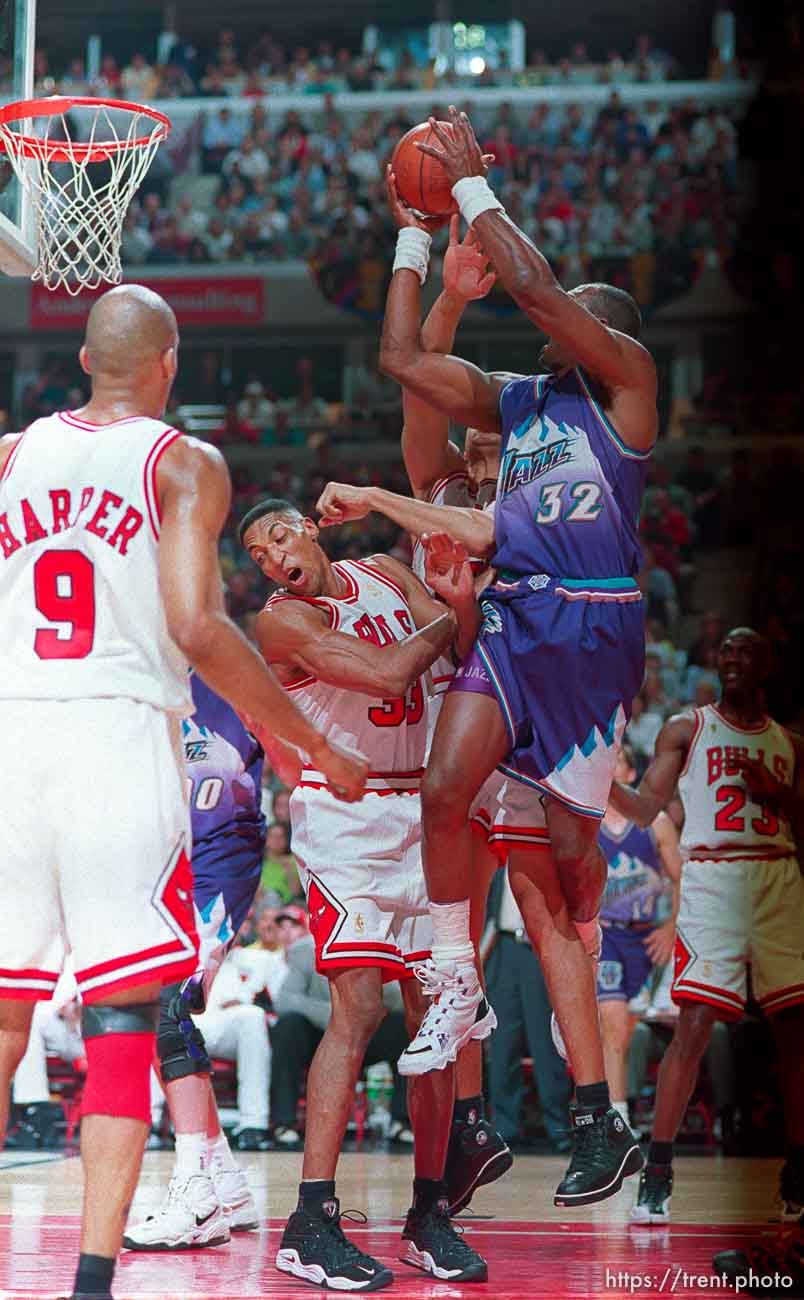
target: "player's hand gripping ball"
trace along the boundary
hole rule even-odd
[[[424,214],[432,216],[448,215],[459,210],[451,192],[452,184],[446,171],[439,160],[429,157],[416,146],[420,143],[439,145],[438,137],[429,121],[415,126],[398,141],[391,158],[391,169],[395,176],[397,193],[406,206]],[[439,126],[446,132],[451,133],[451,125],[447,122],[440,122]]]

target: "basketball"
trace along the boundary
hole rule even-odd
[[[418,141],[440,149],[440,140],[426,121],[416,126],[406,133],[398,142],[392,156],[391,165],[395,175],[398,195],[406,205],[422,213],[433,216],[449,214],[458,210],[451,192],[452,184],[440,162],[430,157],[417,148]],[[439,120],[439,126],[446,132],[451,134],[452,128],[449,122]]]

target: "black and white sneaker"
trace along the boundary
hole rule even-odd
[[[455,1215],[468,1206],[477,1188],[492,1183],[504,1175],[513,1165],[513,1157],[507,1143],[485,1119],[477,1118],[473,1122],[455,1121],[452,1126],[444,1176],[447,1187],[449,1214]]]
[[[637,1199],[630,1212],[631,1221],[640,1224],[665,1224],[670,1222],[670,1202],[673,1186],[672,1166],[668,1164],[653,1164],[647,1163],[641,1174]]]
[[[298,1209],[289,1217],[275,1261],[279,1270],[324,1288],[346,1291],[375,1291],[390,1285],[394,1274],[378,1261],[363,1252],[346,1237],[340,1226],[339,1201],[334,1199],[323,1203],[320,1215]]]
[[[487,1263],[480,1254],[470,1247],[450,1222],[447,1203],[446,1198],[425,1211],[409,1210],[402,1236],[402,1250],[399,1257],[401,1261],[430,1274],[438,1279],[453,1282],[486,1282],[488,1275]]]
[[[555,1206],[574,1207],[602,1201],[615,1194],[621,1186],[624,1178],[640,1171],[645,1163],[637,1139],[614,1108],[591,1110],[573,1106],[571,1110],[573,1129],[573,1151],[569,1167],[554,1196]]]
[[[416,977],[422,984],[425,995],[433,999],[414,1038],[399,1058],[398,1071],[403,1076],[415,1076],[442,1069],[456,1060],[458,1053],[469,1041],[488,1037],[497,1027],[496,1015],[486,999],[473,964],[451,962],[439,968],[430,960],[414,968]]]
[[[799,1224],[804,1217],[804,1179],[790,1163],[786,1162],[782,1168],[780,1178],[780,1196],[782,1204],[781,1221],[787,1224]]]

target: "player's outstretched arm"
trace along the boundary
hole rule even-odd
[[[229,701],[236,709],[247,714],[286,741],[307,751],[330,781],[334,792],[350,800],[362,798],[367,766],[362,760],[336,752],[303,716],[256,651],[226,614],[218,557],[218,540],[230,508],[231,488],[226,464],[217,449],[191,439],[177,440],[161,459],[156,480],[162,518],[159,548],[159,576],[169,635],[212,689]]]
[[[445,533],[464,546],[470,555],[477,558],[490,558],[495,552],[494,520],[491,513],[468,507],[443,506],[373,487],[359,487],[337,483],[329,483],[316,504],[322,527],[333,526],[361,518],[373,511],[381,513],[415,536],[420,536],[425,533]]]
[[[456,622],[453,613],[435,605],[438,614],[431,623],[401,641],[382,646],[366,639],[341,633],[330,628],[320,608],[292,600],[269,605],[258,617],[255,630],[256,639],[266,663],[299,669],[332,686],[386,698],[401,696],[449,647],[455,636]]]
[[[609,327],[586,310],[581,303],[562,289],[544,256],[506,214],[501,204],[495,209],[483,210],[471,223],[501,282],[532,322],[567,349],[589,373],[614,392],[621,389],[638,392],[655,415],[656,369],[650,353],[638,341]],[[483,181],[485,170],[480,149],[467,115],[450,107],[451,137],[431,118],[430,123],[439,144],[434,146],[418,144],[420,151],[440,160],[453,183],[474,178]],[[625,439],[638,450],[651,445],[656,431],[645,411],[635,423],[636,434]]]
[[[689,715],[680,714],[668,719],[656,739],[655,754],[644,774],[638,788],[634,789],[619,782],[612,783],[609,799],[611,805],[625,817],[642,827],[650,826],[671,800],[689,748],[694,730],[694,722]]]
[[[463,424],[484,430],[499,431],[498,398],[502,383],[461,358],[425,351],[420,334],[421,306],[421,283],[417,272],[402,267],[392,275],[386,306],[380,352],[380,368],[425,402]],[[393,215],[398,226],[426,229],[398,199],[393,174],[389,169],[387,175],[388,191]]]
[[[456,214],[450,222],[450,241],[443,263],[443,287],[421,328],[421,346],[427,353],[449,354],[453,349],[456,331],[468,302],[485,297],[497,277],[488,271],[488,260],[478,247],[476,236],[470,229],[462,243],[459,239],[459,218]],[[403,425],[401,443],[405,466],[414,495],[426,499],[435,484],[451,474],[465,472],[465,461],[460,451],[449,439],[449,421],[447,416],[411,391],[403,388]]]

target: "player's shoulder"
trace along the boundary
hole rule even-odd
[[[380,577],[387,581],[389,580],[402,591],[403,595],[407,595],[413,586],[419,583],[411,569],[401,561],[385,553],[377,553],[366,557],[360,562],[363,567],[377,571]]]
[[[16,432],[7,434],[0,437],[0,473],[12,452],[21,440],[23,436],[23,432]]]
[[[703,709],[689,707],[671,715],[662,726],[657,742],[657,746],[661,742],[662,746],[667,749],[689,745],[696,733],[702,725],[703,717]]]

